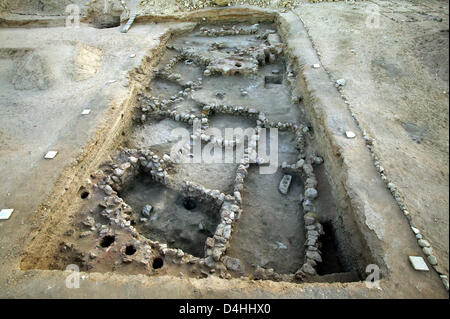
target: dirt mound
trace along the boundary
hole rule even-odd
[[[82,81],[90,78],[94,76],[98,71],[101,65],[102,59],[102,53],[100,49],[82,44],[78,43],[76,47],[72,68],[72,73],[71,75],[74,81]]]

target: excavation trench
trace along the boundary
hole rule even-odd
[[[58,249],[46,259],[41,259],[37,268],[64,269],[67,264],[74,263],[87,271],[154,274],[177,274],[181,271],[189,276],[204,277],[213,274],[226,278],[245,276],[257,279],[296,281],[356,281],[363,277],[363,264],[370,258],[365,251],[365,245],[353,220],[335,199],[336,190],[331,189],[321,154],[327,150],[318,149],[308,115],[307,105],[298,93],[298,69],[291,60],[274,22],[263,21],[258,24],[221,22],[199,25],[192,31],[172,38],[152,66],[153,71],[140,80],[145,88],[138,92],[130,121],[125,127],[121,145],[91,175],[91,184],[83,186],[73,205],[73,221],[65,225]],[[262,131],[270,135],[270,129],[277,129],[276,141],[269,138],[265,143],[266,154],[254,156],[262,146]],[[37,253],[27,252],[21,265],[25,269],[37,267],[28,259]],[[228,163],[224,154],[227,149],[233,152],[232,161]],[[263,173],[269,161],[275,168],[269,173]],[[277,155],[275,160],[268,151],[273,146]],[[236,136],[238,129],[247,132],[246,136]],[[196,149],[201,151],[201,158],[196,157]],[[180,132],[188,132],[186,141]],[[229,138],[226,130],[236,133]],[[42,249],[48,251],[48,246],[41,244]]]

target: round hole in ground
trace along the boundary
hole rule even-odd
[[[235,64],[236,67],[240,67],[243,65],[239,62],[238,62],[236,63]]]
[[[128,255],[132,255],[136,252],[136,248],[132,245],[127,245],[125,250],[125,254]]]
[[[103,247],[105,248],[110,246],[115,240],[115,236],[107,235],[104,238],[103,236],[101,243],[100,242],[101,247]]]
[[[191,197],[185,197],[183,200],[183,206],[188,210],[192,210],[196,208],[197,204],[195,199]]]
[[[164,262],[162,258],[158,256],[159,257],[155,257],[152,264],[153,269],[158,269],[163,267]]]
[[[80,195],[81,199],[85,199],[89,196],[89,192],[87,191],[83,191]]]

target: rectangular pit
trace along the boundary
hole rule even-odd
[[[127,149],[112,153],[113,160],[100,167],[103,173],[93,174],[92,184],[84,186],[72,211],[78,222],[65,227],[73,230],[56,254],[46,255],[37,265],[28,261],[35,254],[27,253],[22,262],[23,269],[38,268],[63,269],[68,262],[81,263],[87,271],[114,271],[126,273],[175,274],[182,270],[195,277],[208,276],[213,268],[221,278],[237,277],[243,274],[252,278],[291,281],[357,281],[362,272],[358,262],[348,257],[360,255],[350,243],[358,241],[358,234],[351,241],[345,227],[355,227],[348,217],[343,222],[335,205],[314,142],[314,136],[304,110],[304,104],[292,86],[296,71],[282,49],[282,43],[273,43],[274,25],[263,23],[254,34],[220,36],[232,30],[250,30],[255,27],[238,24],[198,26],[192,33],[175,38],[168,45],[167,53],[155,67],[157,76],[145,78],[151,87],[138,93],[146,98],[139,99],[128,131],[124,133],[122,145],[140,150]],[[172,144],[166,137],[171,130],[177,127],[191,128],[195,119],[201,123],[201,133],[207,128],[241,127],[253,122],[259,127],[280,129],[279,168],[274,175],[259,175],[256,167],[246,167],[245,182],[234,180],[239,172],[239,163],[229,164],[195,164],[175,163],[169,156]],[[182,202],[188,197],[193,198],[208,197],[206,203],[200,201],[188,219]],[[312,203],[305,203],[306,188],[316,188],[320,195],[314,202],[318,211],[307,213]],[[288,195],[281,194],[278,189],[284,173],[293,177]],[[147,203],[152,205],[159,221],[151,224],[153,215],[142,222],[142,209]],[[320,253],[323,266],[315,262],[304,268],[310,256],[307,251]],[[91,224],[88,213],[102,215],[86,231],[86,224]],[[316,230],[318,234],[314,244],[309,245],[310,236]],[[324,233],[306,226],[323,225]],[[314,182],[313,166],[321,171]],[[103,209],[88,209],[94,201]],[[206,35],[202,29],[214,31],[215,36]],[[307,218],[313,218],[314,223],[306,225]],[[249,48],[259,54],[246,54]],[[192,74],[182,74],[193,68]]]

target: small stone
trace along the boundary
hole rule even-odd
[[[225,261],[225,265],[228,270],[237,271],[237,272],[242,270],[241,269],[240,260],[235,258],[227,257]]]
[[[311,259],[317,262],[322,262],[322,258],[320,254],[319,255],[318,251],[314,251],[308,250],[306,253],[306,257]]]
[[[95,225],[95,221],[93,217],[89,216],[87,216],[85,220],[83,222],[84,225],[88,227],[91,227]]]
[[[214,238],[210,237],[209,236],[206,240],[206,246],[209,247],[213,247],[214,245]]]
[[[438,264],[437,259],[434,255],[430,255],[426,257],[428,258],[427,259],[430,264],[433,265],[433,266]]]
[[[424,254],[428,256],[432,254],[432,248],[428,247],[423,247],[422,250]]]
[[[314,158],[314,163],[317,165],[319,165],[323,163],[323,161],[322,157],[317,156],[315,157]]]
[[[441,275],[440,277],[443,284],[447,291],[449,291],[449,283],[447,277],[445,275]]]
[[[306,189],[304,194],[306,198],[311,200],[317,198],[318,194],[317,190],[314,188],[308,188]]]
[[[307,263],[306,263],[301,267],[301,271],[305,273],[311,275],[315,275],[316,273],[316,269],[315,271],[314,267]]]
[[[285,195],[287,194],[291,183],[292,177],[291,175],[284,175],[281,181],[280,180],[279,189],[280,193],[284,194]]]
[[[93,231],[86,231],[81,233],[80,233],[79,237],[82,238],[89,236],[92,232]]]
[[[418,242],[419,246],[422,247],[429,247],[431,246],[429,242],[428,241],[423,239],[419,239]]]
[[[223,230],[223,236],[225,239],[229,239],[231,235],[231,225],[226,225]]]
[[[124,173],[125,172],[121,169],[119,168],[115,168],[117,169],[114,169],[114,175],[115,175],[119,177],[121,177]]]
[[[411,228],[414,233],[414,234],[418,234],[420,232],[419,229],[415,228],[416,227],[411,226]]]
[[[210,268],[214,268],[216,264],[216,263],[212,257],[210,256],[206,258],[205,261],[205,265]]]
[[[418,256],[408,256],[409,260],[414,269],[420,271],[429,271],[429,269],[425,262],[423,258]]]
[[[318,63],[314,64],[313,63],[313,68],[317,68],[315,69],[320,68],[320,64]]]
[[[344,79],[339,79],[336,81],[336,85],[340,87],[344,86],[346,84],[346,80]]]
[[[305,163],[304,159],[299,159],[301,160],[297,161],[296,166],[297,168],[301,168],[304,164]]]
[[[105,194],[109,196],[112,195],[113,191],[114,190],[110,187],[112,186],[106,185],[104,188],[104,190]]]
[[[308,226],[313,225],[316,221],[314,216],[310,214],[306,214],[304,217],[305,225]]]
[[[152,206],[147,204],[147,205],[144,206],[141,212],[142,215],[146,217],[150,217],[150,214],[153,208]]]
[[[227,6],[231,1],[232,0],[214,0],[214,2],[216,5],[223,6]]]

